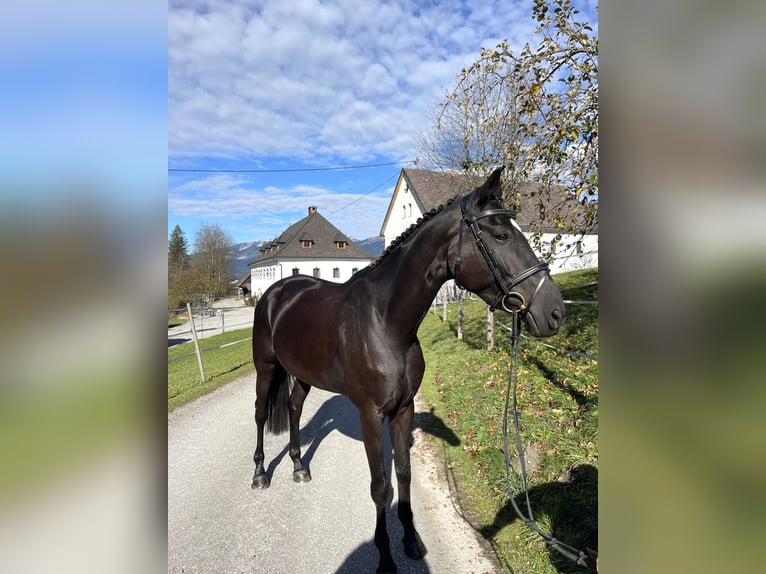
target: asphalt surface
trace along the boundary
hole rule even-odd
[[[356,574],[374,572],[379,558],[373,542],[375,511],[369,493],[369,471],[360,434],[357,411],[347,398],[313,388],[306,401],[302,418],[303,458],[314,479],[302,485],[292,481],[292,463],[287,453],[288,434],[265,436],[266,469],[271,479],[271,488],[259,492],[250,488],[253,471],[255,374],[235,381],[168,414],[168,573]],[[396,514],[395,477],[387,516],[393,555],[401,573],[470,574],[494,574],[499,571],[489,557],[491,552],[455,510],[438,459],[429,446],[432,437],[416,428],[412,453],[412,498],[415,523],[428,552],[423,561],[410,560],[402,551],[402,530]],[[386,465],[391,478],[392,463],[388,455]],[[424,415],[416,413],[416,424]]]

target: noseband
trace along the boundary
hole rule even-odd
[[[480,251],[493,275],[500,290],[498,294],[489,305],[491,312],[500,307],[510,313],[516,311],[520,313],[522,317],[527,313],[547,276],[549,268],[547,264],[543,261],[520,272],[513,275],[506,280],[502,273],[492,252],[484,239],[483,234],[477,223],[480,219],[495,215],[504,215],[514,218],[514,213],[507,209],[492,209],[484,211],[476,215],[471,214],[468,205],[469,196],[465,196],[461,202],[461,211],[462,215],[459,227],[457,256],[455,262],[455,282],[460,287],[459,276],[463,235],[463,221],[470,228]],[[545,275],[541,278],[529,301],[520,292],[510,290],[526,279],[541,271],[546,271]],[[520,303],[517,307],[509,307],[511,298],[518,299]]]

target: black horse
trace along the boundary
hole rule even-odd
[[[513,219],[513,213],[501,206],[500,167],[478,189],[431,212],[400,236],[374,264],[354,274],[345,284],[332,283],[308,276],[290,276],[275,283],[264,294],[255,308],[252,344],[257,376],[255,410],[257,433],[252,488],[263,489],[270,485],[264,466],[263,436],[265,424],[275,434],[290,429],[289,453],[294,465],[294,481],[306,482],[312,479],[301,461],[299,426],[303,403],[311,386],[346,395],[359,410],[362,434],[371,475],[371,493],[377,512],[374,541],[381,557],[377,572],[395,572],[384,515],[390,486],[384,469],[382,423],[388,417],[398,488],[398,515],[403,526],[405,554],[419,560],[427,553],[414,526],[410,500],[410,446],[415,397],[424,372],[424,360],[416,332],[441,285],[450,278],[488,302],[491,307],[520,312],[529,332],[538,338],[556,334],[564,319],[564,305],[559,289],[550,278],[546,264],[539,261]]]

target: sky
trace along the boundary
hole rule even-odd
[[[200,224],[216,224],[229,233],[235,243],[272,239],[304,216],[311,205],[344,233],[358,240],[378,235],[401,168],[415,166],[418,135],[430,131],[430,112],[455,83],[460,70],[478,59],[482,48],[492,48],[505,38],[515,47],[536,43],[531,15],[532,0],[485,0],[408,1],[356,0],[170,1],[168,14],[168,233],[178,223],[191,243]],[[245,173],[173,171],[186,170],[259,170]],[[582,6],[595,21],[595,3],[583,1]],[[322,170],[374,165],[378,167]]]

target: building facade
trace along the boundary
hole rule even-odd
[[[403,168],[399,177],[381,229],[381,234],[385,239],[386,247],[407,228],[415,223],[423,214],[457,196],[461,196],[482,184],[486,178],[479,176]],[[538,246],[532,239],[532,220],[539,212],[540,195],[536,193],[538,188],[534,183],[526,183],[520,191],[516,222],[528,238],[538,256],[550,256],[551,273],[556,273],[598,266],[598,237],[597,230],[573,234],[551,227],[543,227]],[[557,212],[562,212],[562,220],[568,224],[572,217],[577,217],[581,210],[576,203],[563,197],[563,190],[553,199]],[[552,249],[553,241],[557,236],[561,236]]]
[[[357,271],[368,265],[375,257],[357,246],[318,212],[316,206],[310,206],[306,217],[292,225],[278,237],[262,246],[260,255],[250,263],[251,285],[252,294],[260,297],[274,282],[291,275],[308,275],[334,282],[345,282]]]

